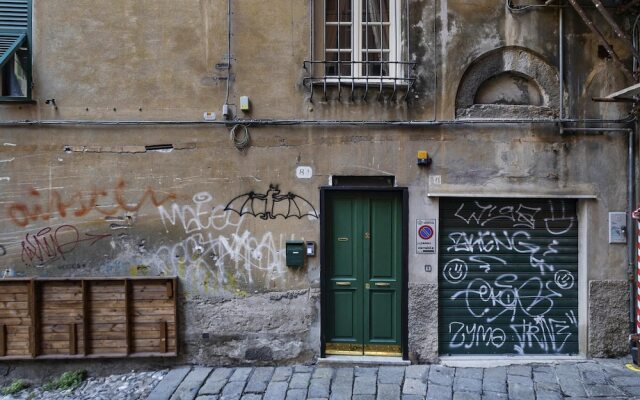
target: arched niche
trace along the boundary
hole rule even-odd
[[[559,77],[556,69],[548,63],[541,57],[527,49],[518,47],[504,47],[486,53],[471,63],[465,72],[458,88],[456,99],[456,118],[554,118],[558,115],[560,95],[559,90]]]

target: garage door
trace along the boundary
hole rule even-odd
[[[525,199],[453,199],[443,198],[440,203],[439,272],[439,348],[441,354],[578,354],[578,231],[575,200]]]

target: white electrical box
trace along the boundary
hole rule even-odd
[[[625,212],[609,212],[609,243],[627,243],[627,220]]]
[[[214,112],[204,112],[203,117],[204,120],[207,121],[212,121],[216,120],[216,113]]]
[[[245,112],[250,110],[250,104],[249,97],[247,96],[241,96],[240,99],[240,109]]]

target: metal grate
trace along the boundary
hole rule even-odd
[[[377,91],[377,98],[381,96],[385,88],[392,88],[391,98],[395,98],[399,91],[404,91],[402,98],[404,102],[415,84],[416,80],[415,74],[417,63],[405,61],[388,61],[381,63],[391,65],[406,72],[401,77],[385,76],[381,74],[377,76],[370,76],[356,77],[349,75],[329,75],[313,76],[314,66],[320,65],[322,71],[326,71],[328,65],[337,65],[337,70],[341,71],[344,65],[348,65],[351,69],[358,67],[373,68],[379,68],[381,61],[330,61],[324,60],[320,61],[310,60],[304,60],[304,68],[312,75],[302,79],[305,86],[311,91],[311,101],[313,100],[314,88],[319,87],[323,89],[323,99],[327,101],[327,92],[330,87],[334,86],[338,88],[338,97],[341,97],[341,92],[343,88],[350,89],[350,99],[355,100],[356,88],[363,88],[363,93],[361,99],[366,100],[370,91]]]

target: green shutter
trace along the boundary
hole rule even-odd
[[[21,46],[29,46],[29,37],[31,29],[31,0],[0,0],[0,69]]]
[[[439,348],[441,354],[575,354],[579,353],[578,338],[578,229],[575,200],[527,199],[453,199],[443,198],[440,203],[439,272]]]

